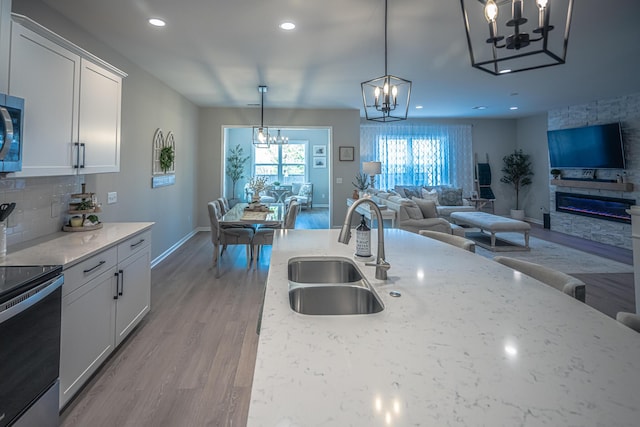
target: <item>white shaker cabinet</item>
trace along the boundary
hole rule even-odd
[[[117,347],[131,331],[150,310],[150,292],[151,232],[149,231],[135,236],[118,245],[118,269],[117,273],[118,283],[118,294],[116,314],[115,341]]]
[[[11,6],[11,0],[0,0],[0,93],[8,93],[8,73],[10,45]]]
[[[15,176],[43,176],[119,172],[122,80],[124,73],[25,17],[13,15],[9,77],[9,94],[25,99],[23,170]]]
[[[73,154],[73,142],[78,140],[77,128],[78,116],[77,97],[80,79],[80,57],[55,43],[18,24],[12,23],[12,48],[10,64],[9,94],[25,99],[23,146],[23,163],[22,172],[16,173],[17,176],[42,176],[75,174]]]
[[[63,408],[93,374],[150,310],[150,285],[151,229],[133,235],[118,245],[102,251],[64,271],[61,343],[60,378],[61,389],[59,407]]]
[[[60,369],[60,409],[70,400],[115,349],[115,326],[116,306],[114,298],[117,294],[116,261],[116,249],[112,248],[96,255],[71,268],[64,271],[65,281],[63,288]]]

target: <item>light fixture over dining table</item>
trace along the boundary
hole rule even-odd
[[[264,126],[264,95],[268,89],[266,85],[259,85],[258,90],[261,95],[261,113],[260,126],[254,126],[252,140],[254,145],[258,148],[269,148],[270,144],[270,138],[269,131],[268,127]]]

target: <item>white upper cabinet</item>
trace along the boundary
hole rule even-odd
[[[81,173],[119,172],[120,151],[121,87],[122,78],[102,67],[83,58],[81,64],[79,115],[79,137],[81,158],[80,165],[84,170],[80,170]]]
[[[119,172],[121,103],[122,72],[26,18],[14,15],[12,24],[9,77],[9,94],[25,99],[22,172],[18,172],[15,176],[43,176]]]
[[[73,152],[73,143],[77,141],[78,113],[77,100],[80,78],[80,57],[64,48],[14,22],[12,32],[9,93],[25,99],[24,129],[23,138],[23,165],[22,172],[15,174],[21,176],[75,175]]]
[[[0,0],[0,93],[7,93],[8,91],[9,54],[10,50],[10,37],[11,15],[11,0]]]

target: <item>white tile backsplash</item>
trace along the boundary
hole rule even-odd
[[[85,181],[84,176],[58,176],[54,177],[22,178],[0,178],[0,203],[16,202],[16,207],[7,220],[7,244],[9,248],[13,245],[44,236],[61,230],[63,224],[67,219],[66,213],[71,194],[81,192],[81,184]]]

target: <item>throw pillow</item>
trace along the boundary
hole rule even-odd
[[[436,205],[434,201],[430,200],[426,200],[419,198],[414,198],[412,199],[420,209],[422,213],[423,218],[437,218],[438,216]]]
[[[421,191],[422,195],[422,199],[432,201],[434,201],[437,206],[439,204],[438,195],[439,197],[437,190],[433,189],[434,190],[429,190],[425,188],[424,187]]]
[[[445,206],[463,206],[462,192],[462,188],[443,188],[440,193],[439,201],[440,205]]]
[[[394,191],[399,195],[402,197],[407,197],[406,193],[405,192],[405,188],[404,186],[400,186],[396,185],[394,188]]]
[[[421,209],[417,206],[412,206],[406,205],[404,207],[410,219],[423,219],[422,213]]]
[[[412,197],[420,198],[422,197],[421,192],[418,190],[413,188],[405,187],[404,191],[407,198],[414,198]]]

